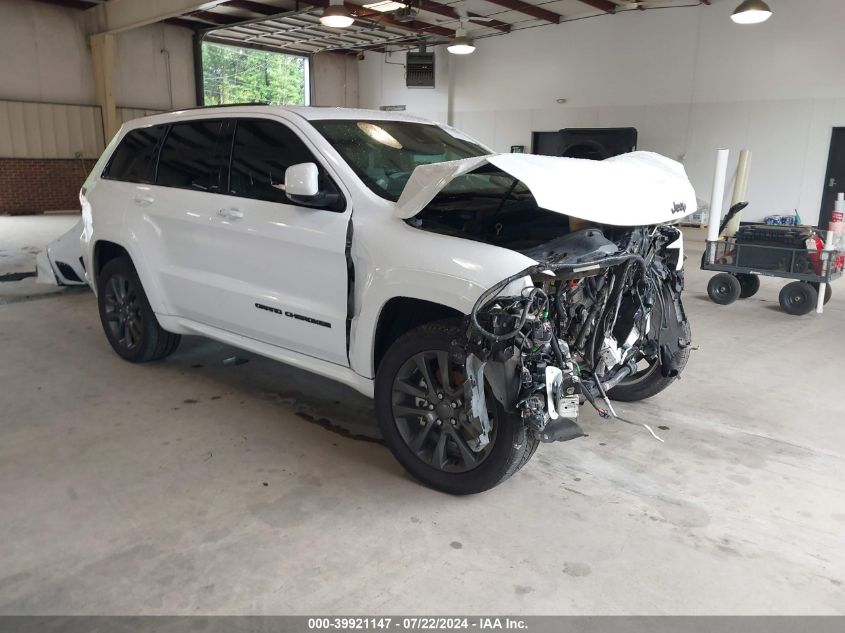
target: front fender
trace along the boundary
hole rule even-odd
[[[376,330],[380,315],[386,304],[392,299],[399,297],[418,299],[435,303],[454,309],[464,314],[468,314],[477,298],[486,288],[482,284],[466,279],[441,273],[410,269],[394,269],[374,281],[363,299],[360,312],[353,322],[350,337],[350,363],[354,371],[368,377],[374,377],[373,352]]]
[[[350,330],[349,349],[350,367],[358,373],[371,379],[374,375],[373,349],[377,325],[382,309],[393,298],[402,297],[427,301],[448,307],[467,315],[482,292],[498,282],[536,263],[533,259],[514,251],[480,242],[431,232],[413,227],[393,217],[380,217],[375,214],[363,214],[356,223],[352,251],[355,274],[353,316]],[[512,283],[517,292],[532,281],[526,278]]]

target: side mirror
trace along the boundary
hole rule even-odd
[[[316,163],[300,163],[288,167],[285,172],[285,193],[292,201],[301,203],[306,202],[318,196],[319,192],[319,172]]]
[[[315,163],[310,162],[292,165],[285,170],[285,192],[287,197],[292,203],[304,206],[320,208],[330,208],[337,204],[340,198],[337,192],[321,191],[319,185],[319,169]]]

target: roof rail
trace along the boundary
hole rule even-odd
[[[175,109],[167,112],[175,112],[188,110],[209,109],[232,107],[253,106],[266,106],[273,105],[268,102],[243,102],[239,103],[233,103],[209,105],[201,105]]]

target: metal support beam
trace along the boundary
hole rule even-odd
[[[86,14],[90,13],[95,19],[98,33],[117,33],[162,21],[166,19],[178,17],[190,12],[210,9],[224,2],[225,0],[111,0],[87,10]]]
[[[97,105],[101,108],[103,120],[104,137],[108,143],[120,127],[114,93],[114,39],[113,35],[106,33],[91,35],[89,39],[92,55]]]
[[[372,21],[383,23],[397,28],[404,29],[418,33],[422,35],[429,34],[450,38],[454,36],[454,30],[434,25],[424,22],[416,20],[408,22],[401,22],[383,14],[376,18],[370,17]]]
[[[202,59],[202,34],[196,31],[193,33],[193,62],[195,86],[195,103],[198,107],[204,105],[204,77]]]
[[[431,0],[419,0],[419,8],[425,11],[437,14],[457,20],[461,19],[459,15],[452,7]],[[475,23],[483,26],[487,26],[505,32],[509,32],[512,27],[508,24],[492,18],[482,23]],[[481,15],[469,12],[468,15],[470,18],[475,17],[486,17]]]
[[[267,16],[277,14],[280,12],[279,7],[265,4],[251,0],[225,0],[224,4],[229,7],[246,10],[257,14]]]
[[[590,6],[601,11],[608,13],[615,13],[618,7],[619,6],[609,0],[578,0],[582,3]],[[644,7],[638,7],[642,9]]]
[[[439,35],[443,37],[451,37],[455,34],[453,29],[449,29],[417,20],[406,22],[401,22],[387,14],[372,10],[367,9],[344,1],[345,8],[353,15],[357,18],[420,33],[421,35],[428,34]],[[306,4],[319,7],[325,7],[329,5],[329,0],[302,0]]]
[[[538,19],[552,23],[559,23],[563,20],[563,16],[538,6],[530,4],[521,0],[487,0],[487,1],[500,6],[529,15]]]
[[[242,20],[232,15],[212,12],[210,11],[200,10],[191,12],[185,15],[185,17],[195,18],[195,19],[212,24],[222,26],[226,26],[240,23]]]

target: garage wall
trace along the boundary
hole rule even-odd
[[[358,64],[355,56],[327,52],[315,54],[311,61],[312,85],[312,92],[311,105],[322,106],[358,107]]]
[[[436,51],[441,71],[448,61],[447,77],[438,77],[437,88],[428,92],[404,89],[404,68],[384,63],[402,61],[404,56],[369,53],[359,67],[361,106],[407,104],[408,110],[446,122],[450,115],[448,82],[453,82],[452,123],[502,152],[512,145],[530,146],[530,132],[571,127],[635,126],[640,131],[640,146],[684,161],[699,197],[708,200],[715,148],[751,148],[754,152],[746,219],[758,219],[769,213],[799,209],[805,222],[817,221],[832,126],[845,125],[845,65],[841,64],[845,4],[839,0],[770,0],[775,15],[766,24],[742,27],[728,19],[739,0],[714,0],[712,6],[628,12],[533,29],[478,41],[476,53],[465,57],[449,56],[442,47]]]
[[[448,123],[450,66],[457,67],[456,56],[448,54],[444,45],[428,49],[435,52],[435,88],[406,88],[405,83],[405,52],[399,52],[383,54],[367,52],[363,60],[359,62],[359,103],[362,108],[377,108],[384,105],[407,105],[408,112],[444,123]],[[453,68],[454,79],[459,76],[459,68]],[[454,94],[460,92],[455,89]]]
[[[0,0],[0,78],[0,98],[12,100],[78,104],[93,104],[95,91],[90,56],[86,44],[83,12],[48,4],[30,1]]]
[[[171,110],[196,105],[193,63],[192,30],[165,24],[155,24],[149,26],[121,33],[116,38],[116,56],[115,73],[117,83],[115,96],[118,106],[156,110]]]
[[[48,211],[66,211],[80,208],[78,198],[80,187],[95,163],[96,159],[25,159],[3,158],[0,162],[0,214],[7,213],[12,215],[39,214]]]
[[[85,29],[85,12],[32,0],[0,0],[0,99],[42,102],[92,105],[96,100],[92,65]],[[195,105],[194,93],[192,40],[190,30],[170,25],[156,24],[119,34],[116,38],[116,55],[115,74],[117,78],[116,97],[119,106],[164,110]],[[162,49],[170,52],[170,69],[168,73],[168,56]]]
[[[93,70],[86,32],[85,12],[30,0],[0,0],[0,167],[0,213],[27,213],[78,208],[78,191],[93,163],[104,147],[102,116],[95,102]],[[123,33],[116,37],[116,95],[121,121],[149,111],[159,111],[195,105],[191,31],[174,26],[158,24]]]
[[[104,148],[102,118],[100,108],[96,106],[87,106],[16,101],[0,101],[0,158],[19,158],[50,159],[83,157],[88,158],[97,158]]]

